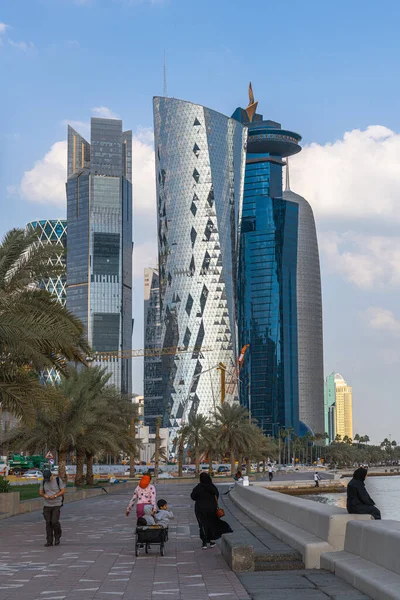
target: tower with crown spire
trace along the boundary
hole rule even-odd
[[[306,201],[290,191],[289,172],[286,168],[286,191],[282,185],[282,169],[286,164],[285,159],[301,151],[301,136],[281,127],[280,123],[264,119],[258,111],[251,84],[249,88],[249,104],[246,109],[237,108],[232,116],[247,128],[246,163],[243,202],[241,214],[238,268],[238,327],[239,347],[250,343],[249,358],[241,370],[241,403],[249,408],[266,434],[277,436],[280,429],[291,429],[296,435],[303,435],[308,431],[323,432],[322,308],[318,250],[314,222],[309,213]],[[311,262],[307,263],[307,254],[310,244],[316,252],[312,253]],[[310,310],[315,312],[315,323],[310,316]],[[311,292],[307,291],[304,281],[308,282]],[[310,304],[311,293],[316,296]],[[315,387],[310,390],[310,382]]]

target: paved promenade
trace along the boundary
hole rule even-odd
[[[45,524],[40,511],[1,521],[0,550],[0,600],[88,600],[92,599],[139,600],[207,600],[211,599],[248,600],[368,600],[364,596],[333,575],[324,571],[288,570],[250,573],[237,576],[230,571],[220,553],[219,547],[202,551],[190,493],[196,482],[189,483],[161,483],[157,485],[158,497],[166,498],[177,519],[171,527],[164,558],[159,555],[158,546],[153,546],[148,555],[142,554],[136,559],[134,549],[135,514],[125,518],[125,508],[132,493],[125,490],[112,495],[99,497],[65,505],[62,509],[63,536],[59,547],[45,548]],[[259,550],[285,553],[284,545],[259,527],[224,497],[227,519],[235,530],[243,529]]]
[[[41,512],[36,512],[1,521],[0,550],[0,600],[87,600],[91,599],[152,600],[174,599],[189,600],[221,599],[246,600],[250,598],[236,575],[229,570],[218,548],[202,550],[193,510],[193,503],[188,496],[195,482],[189,484],[162,484],[157,485],[158,497],[167,499],[177,519],[171,528],[164,558],[160,556],[157,546],[153,546],[148,555],[142,554],[136,559],[134,549],[134,537],[135,515],[125,518],[125,509],[131,494],[125,491],[111,496],[105,496],[65,505],[62,509],[63,536],[59,547],[45,548],[45,525]]]

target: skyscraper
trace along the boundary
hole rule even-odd
[[[68,170],[67,193],[68,250],[67,259],[67,308],[80,318],[86,327],[89,342],[93,350],[99,352],[132,350],[132,135],[131,131],[123,132],[121,120],[91,118],[91,140],[90,144],[69,125],[68,130]],[[102,363],[112,375],[110,382],[126,393],[132,393],[132,366],[130,358],[114,358],[112,362]]]
[[[340,373],[336,373],[334,377],[335,387],[335,417],[336,435],[340,435],[342,440],[345,437],[353,438],[352,398],[352,387],[348,385]]]
[[[330,442],[334,441],[336,434],[336,405],[335,407],[336,399],[335,374],[336,373],[332,373],[326,377],[324,388],[324,423],[325,427],[324,431],[328,433]]]
[[[298,204],[298,236],[297,259],[296,287],[297,293],[297,319],[298,365],[299,413],[300,421],[308,426],[315,433],[328,433],[324,419],[324,384],[323,361],[323,330],[321,280],[318,244],[314,217],[312,209],[306,199],[290,190],[289,177],[289,159],[287,159],[286,176],[286,189],[283,194],[283,200]]]
[[[204,350],[162,357],[162,389],[166,408],[165,424],[178,428],[181,419],[192,411],[206,414],[214,409],[220,398],[220,378],[215,366],[222,361],[229,369],[235,359],[236,347],[236,306],[237,230],[242,198],[246,132],[240,123],[205,107],[171,98],[155,97],[154,105],[160,291],[161,347],[196,347]]]
[[[241,373],[241,402],[250,408],[253,415],[267,434],[276,435],[280,428],[290,428],[299,436],[308,430],[323,431],[322,312],[318,250],[314,222],[311,209],[306,201],[289,190],[284,195],[282,189],[282,167],[286,164],[283,159],[300,152],[300,136],[257,114],[257,107],[250,84],[249,93],[249,104],[246,109],[238,108],[232,116],[248,129],[247,151],[243,205],[241,216],[238,279],[238,318],[239,346],[250,344],[249,358],[244,363]],[[313,326],[312,318],[318,320],[318,327]],[[316,352],[312,351],[312,344],[316,344]]]
[[[161,348],[161,343],[160,296],[159,291],[159,276],[158,269],[152,268],[146,268],[144,272],[144,349]],[[144,356],[144,415],[145,425],[150,427],[150,432],[154,434],[156,417],[164,414],[164,409],[162,387],[161,357],[157,356]]]
[[[49,245],[66,247],[67,239],[67,220],[55,219],[53,220],[43,220],[33,221],[27,224],[26,229],[29,231],[35,231],[40,245]],[[50,277],[42,281],[42,287],[50,292],[50,294],[56,298],[58,302],[64,306],[66,302],[66,277],[64,273],[54,277]],[[53,369],[45,369],[41,375],[42,381],[46,383],[57,383],[60,379],[59,374]],[[55,266],[65,266],[65,256],[55,255],[51,262]]]

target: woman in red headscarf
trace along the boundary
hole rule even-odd
[[[156,508],[156,491],[155,487],[151,483],[151,474],[144,474],[141,479],[138,486],[137,486],[131,499],[127,507],[126,512],[126,516],[130,516],[129,515],[134,504],[136,501],[136,510],[137,518],[143,517],[144,513],[144,507],[147,505],[152,505],[155,510]]]

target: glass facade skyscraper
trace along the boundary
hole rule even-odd
[[[144,344],[145,350],[161,347],[160,292],[159,287],[159,274],[158,269],[152,268],[146,268],[144,271]],[[161,356],[144,356],[144,417],[145,425],[150,427],[150,432],[155,433],[156,417],[164,415],[164,409],[162,383],[161,360]]]
[[[29,222],[26,226],[27,231],[36,231],[40,246],[49,244],[66,248],[67,240],[67,220],[55,219],[53,220],[41,220]],[[50,292],[50,294],[56,298],[58,302],[64,306],[66,302],[66,275],[63,273],[54,277],[50,277],[42,281],[42,287]],[[53,369],[45,369],[41,374],[41,380],[45,383],[57,383],[60,379],[59,374]],[[51,262],[55,266],[61,266],[65,267],[65,255],[61,256],[55,255]]]
[[[276,435],[281,428],[290,428],[299,436],[311,429],[323,432],[322,318],[318,251],[313,218],[302,204],[302,198],[289,192],[285,195],[282,188],[282,167],[286,164],[284,159],[300,151],[301,136],[283,128],[279,123],[263,119],[262,115],[256,113],[257,106],[250,87],[250,102],[247,109],[238,108],[232,116],[247,128],[248,132],[243,208],[241,213],[238,273],[238,321],[239,345],[251,344],[240,375],[241,383],[240,390],[241,402],[250,409],[252,415],[267,434]],[[309,320],[307,297],[307,281],[312,283],[310,294],[319,289],[315,304],[315,318],[321,326],[316,335]],[[313,398],[308,397],[307,377],[311,383],[318,379]],[[317,360],[309,360],[313,342],[317,344]],[[309,252],[311,245],[316,252]]]
[[[244,179],[246,131],[240,123],[205,107],[173,98],[155,97],[154,105],[160,293],[161,347],[197,347],[199,351],[162,356],[162,392],[165,405],[164,422],[172,428],[179,427],[182,417],[187,417],[191,411],[208,415],[220,401],[220,375],[214,367],[221,361],[230,369],[235,359],[237,343],[236,328],[236,279],[238,226]]]
[[[67,193],[68,248],[67,261],[67,308],[82,320],[86,328],[89,342],[95,352],[128,351],[132,349],[132,151],[132,131],[123,132],[121,120],[91,118],[91,140],[90,145],[73,127],[68,126],[68,170]],[[131,358],[115,358],[110,362],[101,363],[112,375],[110,382],[126,393],[132,393],[132,369]]]

